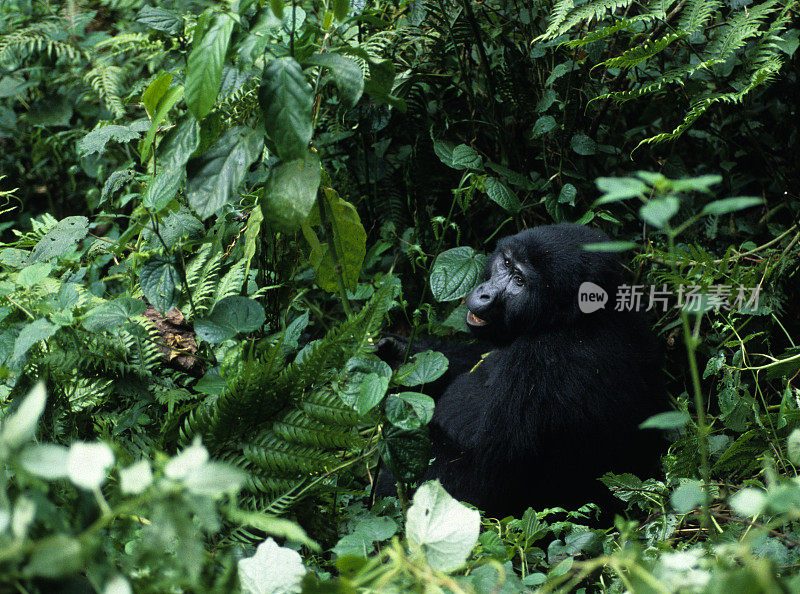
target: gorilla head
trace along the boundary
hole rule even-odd
[[[485,280],[466,298],[468,326],[476,336],[498,344],[506,343],[521,335],[539,332],[554,324],[567,325],[578,322],[583,315],[578,308],[578,295],[581,284],[590,282],[601,287],[613,297],[619,284],[619,266],[615,253],[585,250],[584,245],[610,241],[601,231],[574,224],[559,224],[533,228],[500,240],[494,252],[487,260],[484,275]]]

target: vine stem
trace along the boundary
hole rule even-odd
[[[698,446],[701,462],[701,476],[704,488],[704,496],[702,510],[702,527],[707,529],[710,522],[711,493],[710,466],[708,454],[708,427],[705,414],[705,408],[696,356],[696,340],[691,330],[687,313],[681,308],[680,315],[683,332],[683,339],[686,349],[693,389],[694,403],[696,411],[698,434]],[[670,255],[673,262],[673,269],[675,269],[675,232],[667,229]]]

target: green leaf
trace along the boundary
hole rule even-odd
[[[254,555],[238,561],[238,575],[243,594],[289,594],[301,591],[301,583],[306,572],[299,554],[290,548],[278,546],[272,538],[268,538],[258,546]]]
[[[294,58],[285,57],[270,62],[265,68],[258,96],[267,133],[275,144],[278,156],[285,161],[303,159],[307,152],[307,148],[312,136],[312,108],[313,94],[299,63]]]
[[[565,183],[562,187],[559,194],[558,202],[561,203],[569,204],[574,206],[574,201],[577,195],[577,190],[574,185],[570,183]]]
[[[327,67],[331,72],[343,103],[350,107],[354,106],[361,98],[364,88],[364,74],[356,62],[337,53],[330,52],[322,54],[314,54],[306,61],[310,64]]]
[[[704,502],[705,496],[702,489],[702,483],[697,480],[686,480],[671,494],[671,505],[680,513],[687,513]]]
[[[391,377],[392,371],[389,365],[382,361],[376,358],[356,357],[349,358],[343,369],[335,386],[335,390],[343,402],[347,405],[355,409],[356,405],[356,400],[361,396],[361,387],[367,376],[371,374],[375,374],[388,381]]]
[[[489,198],[507,211],[514,213],[518,213],[521,209],[521,205],[517,197],[504,183],[497,179],[492,177],[488,177],[485,182],[486,192]]]
[[[135,317],[143,314],[146,308],[145,303],[141,300],[123,296],[97,306],[87,312],[83,320],[83,326],[88,330],[92,332],[100,330],[107,330],[112,329],[126,323]]]
[[[145,491],[153,482],[153,474],[149,460],[141,460],[119,471],[120,483],[120,489],[122,493],[131,494],[139,494]]]
[[[402,392],[397,394],[392,394],[387,398],[386,413],[387,420],[398,428],[413,430],[427,425],[432,418],[434,409],[434,400],[430,396],[416,392]]]
[[[47,320],[42,318],[29,323],[23,327],[16,339],[14,343],[14,348],[11,360],[15,363],[19,362],[30,349],[32,347],[40,342],[49,339],[60,328]]]
[[[145,137],[139,142],[140,158],[141,162],[145,163],[149,161],[152,155],[155,143],[155,138],[157,133],[166,119],[169,112],[184,95],[184,88],[179,84],[168,89],[158,103],[156,112],[153,117]]]
[[[321,168],[319,158],[316,153],[306,151],[304,158],[279,164],[273,167],[264,189],[264,198],[262,209],[265,219],[278,229],[288,232],[296,231],[300,224],[307,219],[315,202],[321,178]]]
[[[633,178],[604,178],[602,177],[595,180],[598,189],[604,193],[600,198],[595,201],[593,206],[598,206],[603,204],[615,202],[634,197],[644,198],[648,190],[648,186],[640,180]]]
[[[449,363],[447,359],[441,352],[435,351],[425,351],[414,355],[411,361],[402,365],[395,373],[393,380],[402,386],[415,386],[432,382],[439,378],[446,372]]]
[[[0,444],[9,449],[14,449],[23,445],[34,438],[39,419],[44,410],[46,402],[46,390],[43,382],[39,381],[28,393],[17,408],[5,417],[0,428]]]
[[[264,513],[244,510],[229,506],[221,508],[228,519],[238,524],[255,528],[265,533],[292,541],[304,545],[314,551],[320,551],[321,547],[314,541],[310,539],[303,528],[289,520]]]
[[[65,534],[57,534],[46,538],[36,543],[31,553],[30,558],[25,568],[25,573],[30,576],[35,576],[47,578],[56,578],[78,573],[84,567],[82,550],[80,541]]]
[[[199,337],[211,343],[219,343],[234,338],[237,334],[253,332],[261,327],[266,319],[263,307],[257,302],[249,298],[241,296],[229,296],[217,303],[210,314],[206,318],[195,321],[195,331]]]
[[[67,474],[68,448],[60,445],[45,443],[28,446],[20,455],[18,459],[19,464],[28,472],[41,477],[47,480],[54,480],[65,478]]]
[[[379,404],[385,395],[388,388],[389,378],[380,376],[376,373],[370,373],[363,377],[359,388],[359,392],[355,402],[354,409],[362,416],[366,414]]]
[[[597,145],[595,141],[586,135],[582,134],[575,134],[571,140],[571,148],[576,153],[583,156],[595,155],[597,151]]]
[[[187,197],[190,205],[202,219],[208,218],[233,198],[249,167],[261,154],[264,139],[254,130],[243,127],[236,127],[229,130],[206,152],[196,160],[189,163],[189,180],[187,186]]]
[[[138,13],[134,20],[156,30],[163,31],[174,35],[180,32],[183,27],[183,20],[181,16],[162,8],[148,6],[144,6]]]
[[[383,438],[379,443],[379,451],[381,458],[395,478],[402,482],[411,482],[420,479],[427,471],[431,454],[431,444],[430,439],[425,429],[416,429],[410,430],[397,427],[393,425],[384,425],[382,429]]]
[[[412,553],[422,556],[431,568],[437,571],[451,572],[463,566],[477,542],[480,528],[480,514],[478,510],[471,510],[454,499],[445,491],[438,480],[427,482],[420,486],[415,494],[407,515],[406,534]]]
[[[158,104],[170,87],[173,79],[173,73],[165,73],[153,80],[142,95],[142,103],[150,119],[154,119]]]
[[[711,202],[705,205],[700,215],[722,215],[741,210],[755,206],[761,205],[765,202],[759,197],[732,197]]]
[[[184,179],[184,170],[182,166],[168,169],[160,169],[159,173],[149,183],[143,197],[142,203],[144,207],[153,213],[156,214],[166,208],[174,198],[181,186]]]
[[[180,277],[178,271],[172,260],[168,260],[161,257],[155,257],[141,266],[139,274],[139,280],[140,286],[147,300],[158,310],[162,313],[172,310],[178,304]]]
[[[440,301],[452,301],[466,296],[477,283],[482,272],[485,256],[475,253],[471,247],[463,246],[445,251],[438,255],[434,263],[430,277],[430,285],[434,298]]]
[[[639,429],[657,429],[668,430],[681,428],[691,421],[690,415],[683,411],[668,411],[651,416],[639,425]]]
[[[185,87],[186,102],[190,112],[194,115],[197,120],[201,120],[210,112],[216,101],[220,86],[223,65],[235,22],[227,14],[216,14],[213,21],[200,40],[196,40],[192,51],[188,59]]]
[[[671,218],[679,211],[681,204],[679,199],[673,196],[666,196],[653,199],[644,204],[639,211],[640,218],[655,228],[662,229],[667,226]]]
[[[547,133],[556,128],[557,124],[555,118],[549,115],[545,115],[538,118],[531,131],[531,138],[537,138]]]
[[[449,167],[453,168],[453,153],[455,146],[452,142],[440,140],[433,140],[433,150],[442,163]]]
[[[16,284],[25,288],[31,288],[39,284],[47,278],[53,270],[53,266],[48,263],[39,263],[35,264],[32,264],[20,270],[15,279]]]
[[[123,143],[139,138],[140,133],[128,126],[114,125],[109,125],[95,129],[84,136],[76,143],[79,156],[85,157],[95,153],[102,153],[106,145],[110,140],[114,140]]]
[[[335,18],[340,21],[344,20],[347,16],[349,11],[350,5],[350,0],[333,0],[332,5]]]
[[[184,483],[189,491],[197,495],[218,499],[227,493],[233,496],[241,489],[248,476],[245,472],[229,464],[213,461],[209,461],[187,475],[184,479]]]
[[[741,516],[748,517],[754,517],[761,514],[766,506],[767,500],[767,496],[762,490],[753,488],[743,488],[736,493],[730,498],[729,502],[734,511]]]
[[[162,169],[182,168],[188,161],[200,145],[200,125],[193,117],[187,116],[170,130],[159,145],[159,151],[158,166]]]
[[[636,248],[637,243],[629,241],[607,241],[603,242],[589,244],[585,244],[581,247],[586,251],[595,252],[620,252]]]
[[[715,174],[704,175],[676,180],[670,180],[671,190],[676,193],[681,192],[687,192],[694,191],[706,193],[711,193],[710,186],[719,184],[722,180],[722,176]],[[637,175],[642,175],[643,172],[637,172]]]
[[[67,473],[70,480],[77,486],[87,490],[97,489],[105,482],[108,468],[114,464],[114,456],[110,447],[103,442],[89,443],[77,441],[70,446],[67,461]]]
[[[34,248],[28,261],[29,264],[48,260],[63,255],[71,249],[88,234],[88,218],[81,216],[70,216],[59,221],[57,225],[45,234],[39,241]]]
[[[800,466],[800,429],[794,429],[789,436],[787,440],[787,453],[790,460],[795,466]]]
[[[360,271],[366,254],[366,233],[362,225],[356,209],[352,204],[340,198],[337,192],[330,188],[324,187],[323,192],[327,218],[333,232],[332,245],[335,249],[339,268],[346,289],[352,290],[356,288]],[[317,281],[321,288],[332,293],[336,290],[336,267],[329,250],[326,255],[319,263],[314,266],[317,274]]]
[[[483,166],[483,159],[476,150],[469,146],[464,144],[460,144],[453,149],[451,168],[452,167],[459,170],[481,170]]]
[[[284,0],[270,0],[270,6],[275,16],[279,19],[283,18],[284,10]]]

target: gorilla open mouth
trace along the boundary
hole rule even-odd
[[[468,311],[467,315],[466,320],[469,325],[476,326],[485,326],[488,322],[476,316],[472,311]]]

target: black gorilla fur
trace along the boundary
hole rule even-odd
[[[450,363],[446,376],[424,390],[437,400],[430,428],[434,459],[425,479],[439,478],[450,494],[496,516],[522,512],[528,507],[577,507],[591,500],[605,507],[614,504],[608,489],[596,479],[607,471],[649,475],[657,468],[661,437],[637,428],[644,419],[666,409],[659,350],[643,313],[614,310],[616,291],[621,282],[621,267],[614,253],[583,250],[582,245],[609,241],[602,232],[578,225],[562,224],[533,228],[500,240],[485,267],[485,281],[467,297],[467,322],[474,335],[486,342],[474,344],[415,342],[414,352],[431,348],[444,352]],[[610,297],[606,307],[589,314],[581,312],[577,303],[580,284],[589,281],[604,288]],[[401,339],[383,339],[378,353],[387,360],[404,350]],[[393,482],[390,476],[379,490],[385,492]]]

